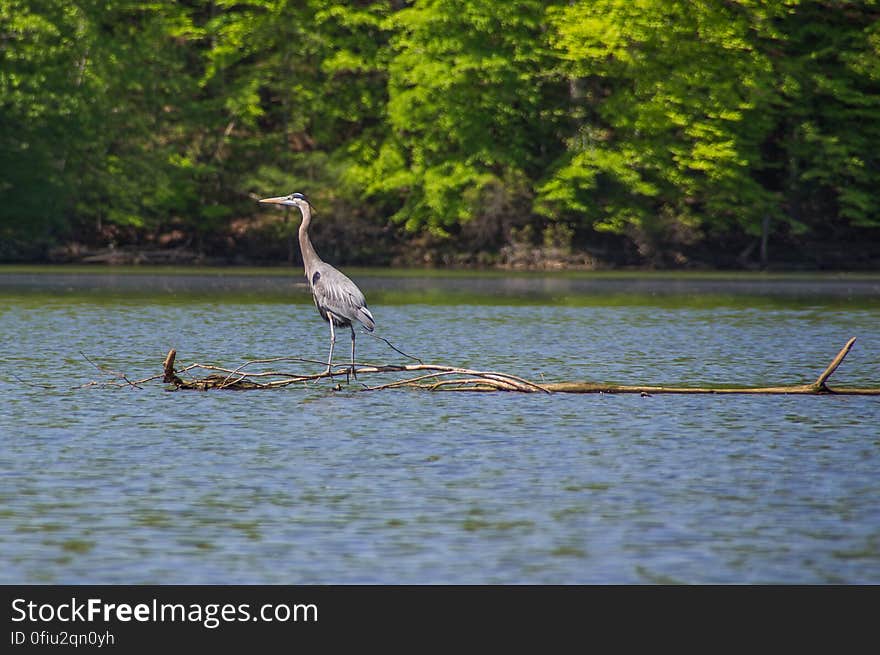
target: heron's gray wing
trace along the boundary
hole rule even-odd
[[[359,321],[371,332],[375,326],[375,321],[367,306],[364,295],[356,285],[345,275],[328,264],[323,263],[312,271],[312,276],[309,281],[316,304],[320,311],[329,313],[348,322]]]

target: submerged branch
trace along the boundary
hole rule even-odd
[[[658,394],[812,394],[880,395],[880,388],[828,387],[827,382],[851,350],[856,340],[854,336],[843,347],[814,383],[760,387],[741,387],[724,384],[702,387],[604,384],[586,381],[537,383],[518,376],[496,371],[480,371],[460,367],[432,364],[393,364],[355,363],[355,370],[358,376],[394,374],[411,374],[385,383],[354,387],[359,391],[375,391],[405,388],[434,391],[507,392],[536,393],[610,393],[651,395]],[[232,390],[275,389],[299,383],[305,383],[345,376],[347,382],[352,369],[349,365],[335,364],[331,370],[317,373],[279,371],[266,365],[282,362],[325,366],[321,361],[296,357],[278,357],[250,360],[232,368],[200,363],[189,364],[179,370],[175,369],[176,350],[171,349],[165,357],[162,374],[131,382],[124,374],[95,363],[83,353],[83,357],[99,370],[114,377],[106,383],[92,382],[82,386],[126,386],[139,389],[143,383],[161,378],[163,382],[174,385],[175,390]],[[333,388],[337,390],[343,388],[337,383]]]

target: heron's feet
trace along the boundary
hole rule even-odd
[[[325,378],[330,378],[332,380],[337,373],[334,373],[332,366],[328,366],[326,370],[322,372],[319,376],[315,378],[313,382],[317,384]],[[353,377],[356,381],[357,379],[356,367],[353,365],[339,372],[338,374],[345,374],[348,382],[348,378]]]
[[[313,381],[314,384],[318,384],[326,377],[330,378],[332,382],[334,374],[332,370],[332,366],[328,366],[325,371],[318,375]]]

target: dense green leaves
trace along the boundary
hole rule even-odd
[[[806,0],[695,2],[684,0],[412,0],[188,0],[182,3],[127,0],[7,0],[0,5],[0,259],[34,258],[61,241],[153,238],[172,231],[197,248],[229,253],[245,225],[279,224],[270,239],[290,233],[276,214],[266,214],[254,201],[255,196],[303,189],[343,223],[323,228],[347,235],[347,248],[330,233],[325,240],[338,256],[376,261],[373,237],[382,226],[409,244],[423,234],[456,250],[496,253],[514,240],[588,247],[594,242],[635,245],[636,261],[683,264],[694,250],[752,252],[759,236],[790,245],[871,238],[880,222],[880,3]]]
[[[187,198],[194,193],[178,153],[188,137],[184,118],[192,87],[186,70],[188,19],[172,2],[166,5],[105,1],[78,2],[13,0],[0,6],[0,32],[3,38],[0,72],[0,195],[0,227],[5,241],[0,253],[8,258],[13,241],[44,245],[87,222],[147,227],[162,221],[171,212],[188,208]]]
[[[388,136],[370,173],[367,191],[397,193],[403,201],[394,217],[413,231],[424,226],[441,235],[489,210],[482,191],[490,186],[501,187],[514,197],[528,194],[527,176],[539,177],[547,147],[558,148],[552,111],[556,84],[544,74],[553,66],[546,53],[543,19],[545,3],[536,1],[517,2],[515,12],[509,5],[488,0],[426,0],[396,13],[390,22],[394,35],[391,41],[392,57],[389,65]]]

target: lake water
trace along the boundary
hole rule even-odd
[[[103,274],[12,271],[0,274],[0,583],[880,583],[880,397],[475,394],[390,390],[364,393],[354,384],[335,392],[328,383],[252,392],[169,392],[159,380],[138,389],[80,385],[108,379],[82,356],[136,379],[159,373],[168,348],[177,348],[179,360],[235,366],[251,358],[279,356],[325,358],[329,332],[294,274]],[[356,271],[352,275],[365,291],[382,335],[425,361],[508,372],[538,381],[572,380],[648,384],[783,384],[813,381],[851,335],[859,339],[830,385],[880,386],[880,278],[856,277],[420,276],[403,277]],[[383,342],[359,338],[359,361],[402,362]],[[347,358],[347,332],[337,352]]]

